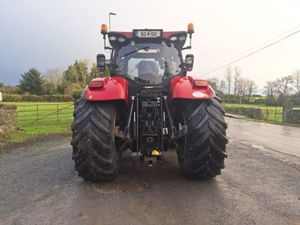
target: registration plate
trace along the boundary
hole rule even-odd
[[[140,38],[157,38],[161,37],[161,31],[159,30],[151,31],[147,31],[148,30],[144,31],[136,31],[136,36]]]

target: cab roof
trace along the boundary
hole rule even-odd
[[[131,32],[117,31],[111,31],[107,33],[109,41],[112,47],[118,47],[124,45],[126,45],[132,41],[136,42],[137,43],[158,43],[162,41],[172,42],[181,48],[183,47],[186,41],[187,36],[187,32],[185,31],[164,31],[160,29],[136,29]],[[143,34],[142,36],[139,34]]]

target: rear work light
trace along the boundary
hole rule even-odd
[[[201,88],[202,87],[203,88],[208,87],[208,82],[204,80],[194,80],[194,84],[196,88],[197,87]]]
[[[90,81],[90,82],[88,86],[90,89],[99,89],[104,87],[104,81],[102,80],[94,80]]]

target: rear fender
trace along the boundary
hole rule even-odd
[[[124,101],[127,105],[128,101],[128,84],[126,79],[122,77],[116,76],[112,77],[98,78],[92,79],[95,80],[102,80],[104,83],[103,87],[99,88],[92,88],[86,87],[83,93],[83,97],[88,101]]]
[[[202,99],[206,100],[210,99],[214,97],[215,93],[211,86],[209,85],[206,87],[196,87],[194,84],[194,80],[192,77],[188,76],[176,76],[170,80],[170,96],[171,100],[182,99]]]

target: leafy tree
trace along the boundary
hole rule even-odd
[[[43,91],[45,93],[43,94],[50,95],[57,93],[57,88],[56,88],[54,83],[48,81],[44,81],[42,87],[43,87]]]
[[[67,70],[63,73],[63,78],[60,85],[56,86],[59,93],[63,92],[64,94],[71,95],[76,89],[76,91],[81,90],[86,86],[90,79],[90,75],[88,72],[88,61],[86,60],[82,60],[78,61],[76,60],[74,64],[70,65]]]
[[[104,71],[100,73],[100,77],[105,77],[110,76],[110,69],[107,65]]]
[[[65,71],[63,75],[63,79],[66,84],[71,84],[71,83],[75,84],[79,84],[82,87],[84,87],[87,83],[89,79],[88,67],[88,63],[86,60],[82,60],[78,61],[76,60],[74,64],[69,66],[67,70]]]
[[[23,93],[28,93],[32,94],[41,95],[43,94],[43,86],[42,88],[43,83],[43,79],[40,72],[36,69],[34,68],[32,68],[28,71],[21,75],[21,78],[19,82],[19,88],[22,94]]]
[[[64,73],[64,80],[65,80],[67,84],[74,83],[78,83],[78,79],[79,81],[77,70],[75,65],[70,65],[66,71]]]
[[[94,78],[99,77],[99,72],[96,64],[95,63],[93,64],[92,65],[89,75],[89,81]]]
[[[58,93],[63,93],[67,95],[71,95],[74,91],[77,92],[81,91],[89,82],[91,80],[94,78],[99,77],[104,77],[109,75],[109,68],[107,67],[105,71],[101,72],[99,72],[96,64],[94,63],[91,67],[87,66],[90,64],[89,63],[87,60],[76,60],[74,64],[68,66],[67,70],[63,72],[63,75],[58,77],[63,77],[60,79],[53,79],[59,82],[54,82],[55,84],[56,89]],[[57,72],[58,71],[54,71],[50,70],[50,79],[47,78],[48,81],[52,82],[53,78],[57,78]],[[47,87],[49,88],[50,86],[48,83]]]
[[[88,80],[88,68],[87,63],[88,65],[87,61],[82,60],[80,61],[76,61],[74,65],[76,69],[77,73],[78,81],[81,86],[82,87],[83,87],[87,84]]]

